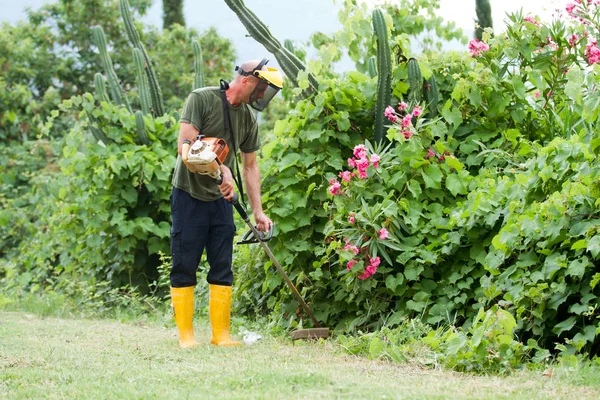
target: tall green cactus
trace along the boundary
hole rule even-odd
[[[200,44],[197,40],[193,40],[192,44],[194,56],[194,66],[195,70],[194,81],[194,86],[192,90],[199,88],[205,87],[204,77],[203,64],[204,64],[203,60],[202,51]]]
[[[477,14],[476,24],[475,35],[477,39],[482,40],[483,32],[485,28],[493,28],[493,24],[491,6],[489,0],[476,0],[476,16]]]
[[[158,81],[157,76],[150,59],[141,41],[138,33],[133,23],[129,5],[127,0],[119,0],[120,9],[128,37],[133,46],[141,51],[143,55],[145,63],[145,69],[148,79],[154,116],[162,116],[165,112],[162,94]]]
[[[86,109],[87,118],[88,116],[90,130],[92,134],[96,140],[96,142],[100,141],[106,145],[109,141],[108,137],[106,136],[102,130],[98,127],[96,125],[98,122],[96,118],[88,111]]]
[[[108,53],[105,36],[102,27],[96,25],[92,30],[94,42],[99,50],[103,67],[107,76],[110,95],[114,103],[124,105],[131,113],[131,108],[123,90],[119,83],[119,80],[113,68],[112,61]]]
[[[376,143],[380,143],[383,139],[384,128],[384,112],[386,107],[390,104],[391,98],[392,67],[387,27],[383,13],[380,9],[375,9],[373,13],[373,25],[377,40],[377,60],[378,82],[378,89],[375,120],[375,128],[374,139]]]
[[[295,50],[294,46],[293,41],[289,39],[285,39],[284,42],[284,47],[290,51],[291,53],[295,54]]]
[[[96,95],[96,99],[99,103],[100,102],[104,101],[109,102],[110,100],[107,93],[106,94],[106,89],[104,77],[100,73],[96,73],[94,77],[94,86]]]
[[[439,102],[439,91],[437,83],[433,74],[429,79],[425,80],[423,84],[423,94],[431,117],[435,117],[438,111],[437,106]]]
[[[421,102],[422,98],[421,96],[423,85],[423,79],[421,71],[418,62],[415,58],[410,58],[407,64],[408,72],[409,89],[408,100],[412,105],[416,105]]]
[[[133,50],[134,62],[136,73],[136,79],[138,87],[141,107],[144,114],[149,114],[151,111],[151,102],[150,91],[147,76],[145,72],[144,65],[144,60],[142,52],[139,49],[135,48]]]
[[[368,72],[370,77],[373,78],[376,76],[377,76],[377,67],[376,65],[377,61],[376,57],[372,56],[368,61]]]
[[[136,128],[136,132],[138,136],[139,140],[139,142],[143,145],[149,145],[150,141],[148,135],[146,131],[144,119],[144,114],[139,110],[135,112]]]
[[[295,86],[298,86],[298,73],[302,70],[307,70],[306,66],[300,61],[296,55],[285,47],[276,39],[272,35],[263,22],[250,10],[245,5],[243,0],[224,0],[229,7],[236,14],[251,36],[260,43],[270,52],[275,56],[285,75],[292,81]],[[304,96],[308,96],[313,93],[318,89],[318,82],[314,76],[308,73],[309,84],[309,88],[304,92]]]

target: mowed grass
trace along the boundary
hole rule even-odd
[[[0,398],[64,399],[162,399],[171,398],[212,399],[449,399],[462,398],[485,399],[600,399],[600,387],[585,385],[585,376],[575,379],[568,371],[556,372],[549,379],[538,372],[524,372],[508,377],[488,377],[420,369],[416,366],[396,364],[344,355],[333,342],[292,342],[283,338],[266,338],[253,345],[234,348],[219,348],[208,345],[210,334],[206,321],[196,321],[196,335],[202,346],[192,350],[178,349],[175,327],[162,327],[158,322],[140,322],[122,323],[106,320],[63,319],[18,312],[0,312]]]

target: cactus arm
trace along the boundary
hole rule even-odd
[[[151,111],[151,104],[150,91],[146,73],[144,67],[144,59],[142,53],[139,49],[135,48],[133,50],[134,62],[136,73],[136,78],[139,91],[140,102],[142,110],[144,114],[149,114]]]
[[[194,79],[194,87],[191,89],[193,90],[197,88],[201,88],[205,86],[204,78],[202,50],[200,44],[197,40],[193,40],[192,44],[195,62],[194,63],[195,72]]]
[[[236,14],[251,36],[260,43],[270,52],[275,56],[284,73],[293,83],[296,87],[298,84],[298,74],[300,70],[307,70],[304,64],[298,59],[298,57],[281,44],[276,38],[274,38],[268,29],[252,11],[247,8],[242,0],[224,0],[229,7]],[[314,76],[308,73],[309,84],[309,88],[304,92],[304,96],[307,97],[318,89],[318,82]]]
[[[131,113],[131,108],[122,88],[119,83],[119,80],[114,70],[110,55],[108,54],[105,36],[102,27],[96,26],[92,28],[93,39],[99,50],[103,67],[107,76],[110,95],[114,103],[124,105]]]
[[[144,114],[139,110],[135,112],[136,130],[139,140],[142,145],[149,145],[150,143],[147,132],[146,131],[144,119]]]
[[[162,94],[156,73],[153,67],[150,59],[141,41],[138,33],[133,23],[128,1],[126,0],[119,0],[120,9],[128,37],[133,46],[141,51],[145,62],[145,69],[148,79],[151,98],[154,116],[161,116],[165,114]]]
[[[370,77],[373,78],[377,76],[377,70],[376,61],[377,63],[376,57],[372,56],[368,61],[368,72]]]
[[[96,96],[96,100],[99,102],[106,101],[106,102],[110,102],[110,98],[109,98],[107,93],[106,92],[106,88],[104,78],[101,73],[96,73],[94,77],[94,84]]]
[[[416,105],[422,101],[421,94],[423,84],[423,79],[421,71],[418,62],[415,58],[410,58],[407,64],[408,71],[409,91],[408,100],[412,105]]]
[[[378,81],[378,90],[376,107],[374,141],[379,144],[383,140],[384,126],[384,111],[391,101],[391,84],[392,78],[391,74],[392,68],[390,50],[388,40],[388,36],[387,27],[383,13],[380,9],[375,9],[373,13],[373,25],[375,33],[377,37],[377,59]]]

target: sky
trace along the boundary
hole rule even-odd
[[[337,5],[331,0],[245,0],[245,4],[267,25],[275,37],[283,43],[284,39],[291,39],[298,43],[307,42],[311,33],[318,31],[329,34],[341,29],[337,16],[341,0],[337,0]],[[200,33],[211,26],[216,27],[219,34],[232,40],[237,51],[237,64],[249,59],[259,59],[270,56],[267,51],[253,39],[247,36],[246,30],[237,17],[221,0],[184,0],[184,12],[187,26],[196,28]],[[542,20],[550,21],[555,8],[563,9],[569,0],[490,0],[495,32],[499,33],[504,30],[505,13],[517,11],[522,7],[524,12],[539,16]],[[475,0],[440,0],[440,9],[438,13],[446,20],[456,22],[469,37],[473,36],[475,12]],[[35,9],[52,0],[0,0],[0,21],[15,22],[25,17],[25,7]],[[153,5],[143,20],[147,23],[162,27],[162,0],[153,0]],[[449,43],[445,49],[462,49],[467,47],[457,43]],[[361,0],[375,5],[379,0]],[[277,66],[273,56],[270,65]]]

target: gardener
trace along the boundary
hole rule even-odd
[[[209,285],[209,313],[212,329],[211,345],[232,346],[241,344],[230,338],[230,311],[233,279],[232,264],[232,253],[235,230],[231,200],[234,193],[234,177],[232,171],[237,149],[241,152],[243,178],[258,231],[268,231],[272,222],[263,211],[261,202],[260,175],[255,152],[260,148],[257,120],[249,106],[261,112],[282,86],[282,76],[278,70],[266,67],[267,59],[261,61],[249,61],[236,68],[237,73],[231,84],[221,81],[221,87],[208,87],[194,90],[188,97],[183,107],[178,144],[178,156],[172,181],[171,210],[172,221],[171,236],[172,269],[170,275],[172,303],[179,334],[179,343],[182,348],[198,346],[194,336],[192,320],[194,311],[194,288],[197,282],[196,271],[205,248],[210,269],[207,278]],[[191,172],[190,165],[182,159],[182,145],[194,142],[199,135],[225,139],[230,150],[221,168],[222,183],[218,185],[212,177]],[[228,116],[230,121],[230,128],[225,124]]]

